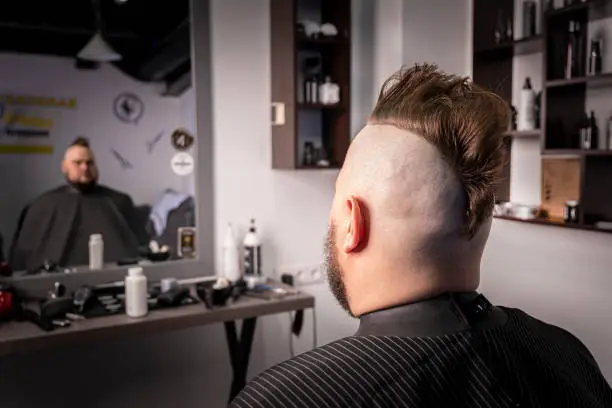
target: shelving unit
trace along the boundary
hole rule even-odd
[[[585,70],[570,78],[565,78],[564,65],[569,22],[577,20],[583,31],[579,44],[582,63],[586,70],[589,30],[587,25],[612,15],[612,0],[593,0],[582,2],[578,0],[573,5],[546,11],[540,14],[541,34],[531,38],[500,44],[494,44],[494,33],[497,15],[502,14],[514,23],[515,0],[474,0],[474,50],[473,61],[475,82],[496,92],[510,104],[512,99],[513,60],[515,56],[538,53],[541,57],[542,71],[541,129],[533,132],[510,132],[506,135],[512,139],[527,137],[540,139],[542,171],[541,190],[541,208],[550,214],[550,219],[515,220],[535,224],[562,226],[575,229],[598,230],[594,224],[599,221],[612,221],[612,191],[609,187],[612,180],[612,150],[601,150],[605,138],[607,118],[612,114],[612,65],[603,65],[603,73],[587,77]],[[584,121],[585,112],[592,109],[587,93],[595,89],[599,92],[610,92],[609,104],[605,106],[605,116],[598,117],[599,138],[600,150],[580,150],[579,130]],[[563,223],[564,202],[575,199],[580,203],[579,222],[572,224]],[[509,187],[510,181],[508,177],[503,179],[498,189],[500,201],[510,201]],[[510,169],[506,168],[504,174],[510,174]],[[499,217],[514,220],[510,217]]]
[[[537,129],[535,130],[520,131],[516,130],[512,131],[508,131],[505,135],[506,137],[515,138],[540,138],[541,136],[541,130]]]
[[[272,168],[277,169],[319,169],[340,168],[343,162],[350,142],[351,34],[351,0],[271,0],[271,46],[272,86]],[[340,102],[330,105],[305,100],[305,79],[316,78],[322,82],[327,76],[340,87]],[[305,20],[319,25],[326,23],[333,24],[337,30],[337,35],[327,36],[320,32],[313,35],[304,25]]]

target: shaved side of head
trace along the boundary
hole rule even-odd
[[[326,243],[326,254],[330,287],[344,309],[355,315],[447,292],[475,290],[479,286],[481,258],[490,230],[496,180],[505,158],[503,134],[508,125],[510,116],[508,105],[497,96],[474,85],[466,78],[441,72],[434,65],[424,64],[399,71],[386,82],[367,124],[352,142],[336,184],[336,191],[330,217],[330,227]]]
[[[403,265],[411,265],[413,270],[425,270],[454,262],[457,256],[471,245],[464,232],[467,197],[455,172],[435,147],[423,138],[409,131],[403,130],[391,125],[373,125],[365,126],[352,143],[337,181],[336,194],[340,199],[352,196],[359,198],[369,210],[369,232],[374,238],[368,243],[384,252],[388,261]]]

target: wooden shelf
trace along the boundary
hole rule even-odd
[[[539,218],[529,219],[523,219],[510,216],[494,216],[495,219],[498,219],[528,224],[537,225],[556,227],[579,230],[600,232],[605,233],[612,233],[612,230],[603,229],[597,228],[592,225],[588,225],[573,223],[564,223],[566,222]]]
[[[347,38],[333,37],[323,37],[313,38],[301,37],[297,39],[297,43],[298,47],[310,48],[314,48],[328,46],[350,46],[350,42]]]
[[[344,110],[348,108],[345,104],[341,103],[330,105],[331,104],[311,103],[298,103],[297,108],[300,109],[324,110]]]
[[[475,55],[480,58],[501,58],[510,57],[518,55],[524,55],[542,52],[544,40],[542,36],[538,35],[536,36],[520,39],[510,42],[506,42],[478,50],[475,51]]]
[[[332,164],[328,166],[307,165],[300,165],[296,168],[299,170],[332,170],[336,171],[340,169],[341,165],[336,164]]]
[[[605,7],[610,5],[610,0],[589,0],[582,2],[578,0],[576,4],[566,7],[561,7],[546,11],[544,15],[547,20],[561,20],[559,19],[567,20],[579,17],[586,17],[591,21],[597,20],[608,17],[612,10]]]
[[[549,10],[545,12],[545,17],[552,18],[562,16],[567,16],[573,13],[580,12],[586,10],[593,4],[598,2],[598,0],[589,0],[584,2],[579,2],[573,5],[565,7],[561,7]]]
[[[540,128],[535,130],[521,131],[516,130],[507,132],[506,131],[505,136],[512,138],[522,139],[525,138],[537,138],[541,137],[541,132]]]
[[[555,157],[553,156],[566,157],[612,157],[612,150],[606,150],[602,149],[592,150],[570,149],[546,149],[542,151],[542,156]]]
[[[341,166],[351,141],[350,125],[351,75],[351,0],[322,1],[313,3],[308,0],[270,0],[270,20],[272,105],[274,118],[272,128],[272,168],[290,170],[322,170]],[[339,86],[341,102],[331,105],[305,103],[304,83],[308,79],[323,80],[328,77]],[[337,28],[341,36],[308,38],[296,29],[298,23],[307,19],[329,22]],[[337,165],[329,167],[303,166],[305,143],[312,144],[317,153],[324,152],[327,160]]]
[[[568,79],[562,79],[550,80],[546,82],[546,87],[549,88],[565,87],[581,85],[587,85],[592,87],[601,86],[612,86],[612,73],[604,73],[592,76],[580,77]]]

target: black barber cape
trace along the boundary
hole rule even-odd
[[[551,408],[580,407],[612,408],[612,391],[587,348],[570,333],[536,319],[519,310],[492,306],[482,295],[474,294],[446,295],[416,303],[372,313],[361,317],[359,330],[356,334],[299,355],[274,367],[255,378],[229,405],[233,408],[294,408],[369,407],[452,408],[533,407]]]
[[[138,239],[134,227],[130,225],[133,218],[134,206],[130,196],[103,186],[96,186],[94,190],[84,194],[69,186],[63,186],[46,193],[39,197],[26,207],[22,212],[11,250],[10,264],[13,270],[34,270],[47,260],[63,266],[88,265],[88,241],[91,234],[103,234],[105,263],[138,256]]]

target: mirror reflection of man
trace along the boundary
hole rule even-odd
[[[43,194],[26,206],[21,215],[11,250],[10,262],[14,270],[35,270],[45,262],[52,262],[62,266],[75,266],[88,264],[88,242],[90,234],[102,234],[104,241],[105,262],[112,262],[137,257],[139,244],[145,243],[144,228],[134,224],[136,211],[132,199],[126,194],[99,184],[98,180],[99,174],[94,154],[87,139],[79,137],[66,150],[61,168],[67,183]]]

